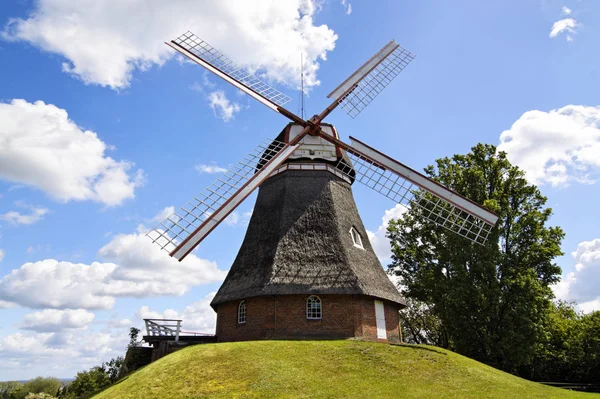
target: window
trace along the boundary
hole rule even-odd
[[[359,248],[364,249],[362,242],[362,238],[360,234],[354,226],[350,229],[350,232],[354,245],[355,246]]]
[[[321,306],[321,301],[319,297],[315,296],[311,296],[307,299],[306,310],[306,315],[307,319],[321,319],[322,317]]]
[[[244,323],[246,323],[246,303],[245,301],[241,301],[238,307],[238,322],[239,324]]]

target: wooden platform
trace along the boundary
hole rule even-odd
[[[211,343],[216,342],[216,335],[192,335],[188,336],[184,335],[179,335],[179,342],[183,344],[194,344]],[[156,347],[159,343],[169,341],[174,341],[175,337],[173,336],[163,336],[143,335],[143,341],[147,342],[147,343]]]

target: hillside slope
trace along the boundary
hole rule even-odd
[[[333,398],[577,398],[600,398],[600,395],[571,392],[526,381],[452,352],[434,347],[408,345],[396,346],[374,343],[341,340],[337,341],[261,341],[197,345],[169,355],[143,368],[95,397],[99,399],[114,398]]]

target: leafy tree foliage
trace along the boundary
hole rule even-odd
[[[75,380],[70,383],[67,388],[60,392],[59,398],[77,398],[77,399],[90,397],[95,393],[110,386],[118,380],[120,368],[123,363],[123,357],[118,357],[104,363],[100,366],[93,367],[87,371],[82,371],[77,373]]]
[[[559,281],[561,270],[552,260],[561,254],[560,244],[564,234],[560,228],[546,226],[552,212],[550,208],[545,207],[546,199],[535,186],[527,184],[522,171],[507,160],[505,153],[498,153],[495,146],[480,144],[472,148],[470,153],[436,160],[436,167],[428,166],[424,172],[435,180],[499,214],[499,220],[485,246],[475,244],[424,219],[418,208],[412,208],[402,219],[389,223],[388,234],[392,244],[393,254],[390,272],[400,276],[405,297],[427,304],[429,313],[438,319],[448,340],[448,346],[457,352],[511,372],[516,372],[519,366],[529,363],[534,355],[536,344],[540,339],[553,294],[549,286]]]
[[[535,354],[532,363],[521,369],[521,374],[527,378],[540,381],[578,382],[600,384],[600,310],[586,315],[575,311],[573,304],[561,301],[551,305],[548,317],[544,326],[544,333],[536,348]]]
[[[407,343],[433,345],[445,348],[448,348],[449,345],[447,332],[440,320],[433,312],[431,306],[413,299],[407,298],[407,307],[404,311],[400,313],[400,323],[403,334],[403,338]]]
[[[10,399],[26,399],[30,394],[34,394],[38,395],[45,394],[49,397],[53,397],[58,393],[62,386],[62,382],[56,378],[46,377],[37,377],[23,383],[16,382],[0,383],[0,392]]]

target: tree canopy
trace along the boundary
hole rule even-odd
[[[417,208],[412,208],[400,219],[391,222],[388,229],[393,255],[389,271],[400,277],[404,296],[425,306],[427,316],[439,319],[437,338],[443,338],[450,348],[460,353],[507,371],[516,372],[519,366],[529,363],[534,355],[553,295],[550,285],[559,281],[561,269],[553,260],[562,254],[560,246],[564,234],[561,228],[546,225],[553,211],[546,206],[546,199],[534,185],[528,184],[523,171],[509,162],[504,152],[497,152],[496,146],[479,144],[467,154],[438,159],[435,166],[428,166],[424,172],[433,179],[497,213],[499,220],[485,245],[476,244],[424,219]]]

